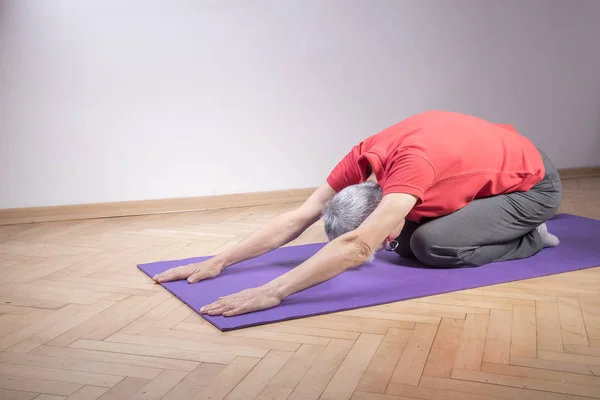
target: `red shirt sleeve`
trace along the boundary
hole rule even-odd
[[[433,184],[435,179],[435,172],[430,162],[423,156],[416,152],[404,150],[395,154],[388,161],[385,172],[386,180],[381,183],[384,196],[391,193],[404,193],[414,195],[419,199],[418,203],[422,202],[427,191]]]
[[[361,145],[356,145],[351,150],[335,167],[328,176],[327,183],[337,192],[348,186],[360,183],[361,181],[361,174],[359,168],[358,161],[361,151],[360,152]]]

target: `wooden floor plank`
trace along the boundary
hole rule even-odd
[[[240,356],[253,357],[262,357],[268,353],[268,349],[256,347],[251,347],[243,345],[206,343],[199,340],[195,340],[191,338],[187,340],[156,337],[118,334],[114,334],[107,339],[108,342],[112,342],[126,344],[132,344],[172,349],[189,350],[208,353]]]
[[[231,362],[238,351],[233,351],[225,354],[207,351],[199,351],[188,348],[194,345],[187,346],[187,343],[176,342],[173,346],[170,346],[171,342],[166,343],[162,342],[158,343],[159,346],[140,344],[135,339],[130,343],[126,343],[99,341],[79,340],[70,345],[71,348],[102,351],[112,353],[126,353],[124,354],[158,357],[171,359],[224,364]],[[257,353],[251,352],[261,357],[266,352],[262,350]],[[203,346],[203,350],[211,348]],[[152,341],[151,344],[157,344]]]
[[[84,386],[79,390],[66,398],[69,400],[95,400],[99,398],[105,394],[109,390],[108,388],[93,386]]]
[[[325,389],[321,397],[324,400],[347,400],[351,398],[355,388],[370,362],[382,340],[384,336],[369,334],[362,334],[354,345],[346,358],[342,363]]]
[[[441,317],[425,315],[402,313],[396,313],[384,311],[372,311],[368,309],[358,309],[354,310],[341,312],[340,314],[356,317],[377,319],[402,321],[424,323],[432,324],[436,325],[440,323]]]
[[[483,357],[485,342],[489,321],[489,317],[485,315],[469,314],[465,321],[458,347],[454,361],[454,369],[475,370],[479,370]]]
[[[505,375],[516,377],[530,378],[540,380],[572,385],[593,386],[600,387],[600,377],[564,372],[544,370],[543,369],[509,365],[486,363],[482,365],[482,371],[490,374]]]
[[[484,348],[483,357],[483,362],[490,362],[508,364],[510,358],[513,314],[512,310],[491,310]]]
[[[29,307],[21,307],[3,304],[0,304],[0,314],[15,314],[20,315],[29,313],[35,310],[35,308]]]
[[[7,400],[30,400],[35,398],[39,396],[39,393],[32,392],[20,391],[4,389],[0,389],[0,399]]]
[[[74,315],[87,315],[89,309],[79,304],[71,304],[63,308],[47,315],[47,316],[5,336],[0,339],[0,351],[5,350],[25,340],[33,337],[38,334],[46,336],[44,332],[53,327],[57,327],[60,329],[63,320],[67,320]]]
[[[272,350],[251,370],[229,394],[225,399],[232,400],[240,399],[240,400],[256,398],[263,390],[270,381],[281,369],[295,353],[282,351]]]
[[[565,345],[563,350],[567,353],[585,355],[593,356],[596,357],[600,357],[600,348],[576,345]]]
[[[104,311],[80,324],[75,326],[48,342],[49,345],[56,346],[67,346],[77,340],[93,332],[113,319],[120,318],[118,317],[136,305],[148,298],[144,296],[130,296],[118,302]]]
[[[171,329],[180,323],[192,314],[192,310],[188,306],[184,304],[179,304],[179,306],[169,313],[154,322],[154,327],[160,329]]]
[[[41,394],[37,397],[35,398],[38,400],[63,400],[67,398],[65,396],[61,396],[45,394]]]
[[[510,385],[506,385],[498,384],[494,378],[496,375],[491,376],[491,380],[487,378],[488,374],[478,371],[457,370],[453,372],[454,379],[449,379],[434,377],[423,377],[421,384],[426,387],[440,390],[444,392],[448,391],[459,392],[464,396],[471,395],[487,396],[487,398],[513,399],[524,400],[581,400],[588,399],[577,396],[566,397],[569,395],[547,391],[538,391],[529,387],[526,382],[516,382],[521,385],[517,387]],[[510,377],[507,377],[509,383],[514,383],[514,380],[510,381]]]
[[[145,314],[130,323],[121,329],[118,333],[129,334],[138,334],[147,328],[154,327],[161,320],[181,305],[181,301],[173,296],[157,306],[151,309]]]
[[[7,375],[2,374],[0,377],[0,389],[4,389],[18,391],[26,391],[40,393],[68,396],[74,393],[83,387],[83,385],[75,383],[43,379],[38,377],[31,378]]]
[[[352,396],[351,400],[413,400],[406,397],[402,397],[390,395],[373,393],[367,392],[356,391]]]
[[[163,400],[171,400],[192,399],[195,395],[212,382],[217,375],[221,372],[224,367],[224,365],[205,363],[200,365],[172,388],[163,398]]]
[[[360,332],[347,331],[345,330],[326,328],[306,327],[295,325],[297,326],[284,324],[274,324],[266,325],[254,328],[255,330],[287,333],[292,333],[302,335],[330,338],[354,340],[358,338]]]
[[[339,315],[324,315],[316,317],[295,320],[286,322],[292,326],[313,327],[327,329],[336,328],[334,329],[345,330],[355,332],[377,334],[385,334],[390,327],[395,327],[403,329],[413,329],[415,323],[408,321],[381,320],[370,318],[354,318],[349,316]]]
[[[423,376],[422,381],[428,386],[418,386],[402,384],[390,384],[387,393],[391,395],[395,395],[400,396],[400,399],[416,399],[437,400],[441,399],[446,400],[490,400],[502,398],[503,397],[492,396],[489,391],[484,394],[475,394],[464,391],[450,390],[434,387],[436,386],[429,387],[431,379],[439,379],[442,381],[452,381],[446,378],[428,377]],[[514,397],[514,399],[518,399],[518,397]]]
[[[145,379],[128,377],[124,379],[119,383],[113,387],[98,399],[101,400],[111,400],[130,399],[141,389],[149,383],[149,381]]]
[[[228,336],[239,338],[247,338],[264,339],[276,342],[288,342],[298,344],[326,345],[330,342],[329,338],[310,335],[306,335],[298,333],[278,332],[263,330],[243,330],[231,332]]]
[[[538,354],[538,358],[545,360],[572,363],[590,365],[600,366],[600,357],[596,356],[585,355],[565,353],[561,353],[544,351],[540,351]]]
[[[434,317],[437,322],[437,318],[461,319],[465,319],[466,312],[460,310],[459,307],[451,307],[444,305],[431,303],[417,302],[397,302],[368,308],[367,310],[380,311],[397,314],[406,314],[422,316]],[[423,322],[421,321],[413,321],[416,322]]]
[[[569,298],[561,297],[558,301],[561,329],[561,333],[564,345],[576,345],[587,346],[589,345],[586,328],[578,298],[576,297]]]
[[[465,321],[461,319],[455,319],[443,318],[439,327],[422,375],[431,376],[436,376],[449,378],[461,343]],[[471,318],[475,319],[477,314],[469,314],[473,317],[468,317],[469,327],[470,330]],[[484,318],[488,318],[486,314],[481,314]]]
[[[536,301],[536,305],[537,341],[538,349],[543,350],[561,352],[563,351],[563,340],[561,332],[561,322],[559,316],[559,309],[557,301],[551,302]]]
[[[391,383],[400,383],[416,385],[418,384],[436,334],[438,326],[431,324],[416,324],[408,340],[404,350],[396,367],[392,376]]]
[[[93,340],[103,340],[126,326],[130,323],[166,301],[171,300],[171,295],[163,291],[161,291],[143,300],[138,304],[128,309],[121,314],[110,320],[83,337],[84,339]]]
[[[288,398],[288,400],[302,400],[319,399],[323,391],[343,361],[354,344],[354,341],[338,339],[333,339],[325,348],[312,365],[300,381]]]
[[[395,328],[390,328],[383,339],[374,356],[361,378],[356,390],[372,393],[384,393],[389,383],[408,340],[411,335],[412,331]]]
[[[579,294],[579,301],[581,308],[587,334],[590,340],[595,342],[590,344],[600,348],[600,296],[596,295],[589,295]]]
[[[221,400],[226,398],[226,397],[238,384],[256,365],[260,360],[256,358],[242,357],[238,357],[221,370],[208,385],[198,391],[193,399],[202,399]]]
[[[49,254],[44,254],[45,259],[42,259],[38,262],[25,264],[27,268],[14,268],[4,273],[3,282],[26,283],[43,278],[51,274],[71,266],[78,262],[88,260],[94,258],[89,254],[85,253],[84,254],[55,256],[49,256]],[[31,243],[31,246],[36,246],[35,244]]]
[[[130,398],[133,400],[142,400],[144,399],[151,400],[149,399],[158,400],[162,398],[188,375],[188,372],[176,371],[163,371],[162,373],[143,387]]]
[[[52,314],[53,310],[35,308],[32,312],[23,315],[13,314],[4,314],[0,315],[0,338],[4,337],[29,325],[35,322],[37,322]]]
[[[297,385],[325,348],[324,346],[306,345],[301,346],[289,360],[273,378],[268,383],[257,397],[258,400],[286,399],[292,392]]]
[[[535,301],[531,300],[511,297],[505,295],[497,296],[491,296],[487,293],[494,293],[494,290],[498,290],[498,286],[489,286],[484,294],[473,294],[462,292],[448,293],[427,297],[422,300],[425,301],[434,303],[472,307],[474,306],[482,308],[494,309],[511,310],[513,305],[528,306],[533,306]]]
[[[149,328],[143,331],[139,336],[151,338],[180,340],[185,341],[197,341],[207,345],[219,345],[224,346],[228,345],[270,350],[291,351],[297,350],[300,346],[300,342],[295,342],[275,340],[268,338],[259,338],[240,336],[234,336],[213,330],[211,333],[189,332],[184,331]],[[130,337],[135,335],[119,335],[120,336],[126,336]],[[325,342],[329,339],[320,339]]]
[[[12,364],[48,368],[54,368],[63,370],[78,371],[102,374],[123,376],[136,377],[152,380],[157,377],[163,370],[157,368],[125,365],[108,362],[103,362],[51,357],[51,356],[2,352],[0,355],[0,363]]]
[[[90,385],[108,387],[112,387],[121,381],[124,377],[110,374],[82,372],[80,371],[72,371],[54,368],[40,367],[28,365],[21,365],[4,363],[0,363],[0,371],[5,375],[26,378],[39,378],[47,380],[73,383],[77,383],[83,385]]]
[[[525,387],[544,392],[548,392],[586,397],[600,398],[600,392],[597,387],[577,385],[560,382],[553,382],[545,380],[529,378],[520,376],[518,377],[506,375],[502,375],[478,371],[460,370],[453,370],[452,379],[470,381],[484,383],[490,383],[495,385],[519,388]],[[497,364],[505,369],[511,367],[501,364]]]
[[[69,360],[82,360],[106,363],[120,364],[128,366],[134,366],[183,371],[193,371],[199,364],[199,362],[183,360],[182,359],[158,357],[143,355],[129,354],[107,351],[101,351],[51,346],[42,346],[30,352],[29,355],[37,355],[46,356],[58,360],[68,359]]]
[[[563,361],[557,361],[533,358],[515,357],[511,357],[510,364],[512,365],[536,368],[543,370],[567,372],[588,375],[593,375],[593,374],[589,367],[583,364],[571,363]]]
[[[520,357],[526,357],[535,358],[537,353],[537,332],[535,310],[535,306],[525,306],[515,305],[513,311],[511,347],[511,356]]]
[[[116,303],[115,302],[106,300],[100,300],[87,307],[79,307],[73,310],[69,310],[68,316],[62,316],[63,313],[61,313],[62,318],[50,326],[7,349],[7,351],[25,353],[29,352],[38,347],[50,341],[59,336],[73,327],[93,317]],[[62,310],[55,312],[58,314]]]

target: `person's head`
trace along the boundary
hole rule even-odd
[[[382,189],[376,182],[369,181],[349,186],[339,192],[325,205],[322,216],[326,233],[329,240],[332,240],[359,227],[366,218],[376,209],[382,198]]]

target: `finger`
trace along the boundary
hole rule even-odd
[[[228,317],[234,316],[246,313],[250,311],[252,311],[251,307],[246,304],[242,305],[234,308],[234,309],[223,312],[223,316]]]
[[[218,301],[212,303],[201,308],[200,311],[201,313],[205,313],[213,310],[226,307],[229,303],[225,302],[227,301],[218,300]]]
[[[151,278],[156,282],[160,282],[160,280],[165,278],[168,274],[170,271],[170,270],[157,274],[156,274]]]
[[[163,272],[153,277],[154,280],[159,283],[177,280],[185,279],[189,273],[189,268],[185,267],[176,267]]]
[[[222,313],[233,309],[235,307],[230,304],[220,302],[211,306],[202,308],[200,313],[202,314],[215,315],[219,315]]]
[[[190,284],[196,283],[207,278],[208,278],[208,274],[204,271],[199,271],[193,274],[187,279],[188,283],[192,283]]]
[[[230,310],[230,307],[221,307],[207,312],[205,313],[209,315],[210,316],[215,316],[220,315],[229,310]]]
[[[223,303],[220,301],[218,301],[201,307],[199,311],[202,313],[218,308],[223,306]]]

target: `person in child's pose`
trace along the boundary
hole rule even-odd
[[[228,266],[263,254],[288,243],[322,217],[329,242],[311,258],[287,273],[264,285],[224,297],[202,308],[202,314],[231,316],[277,306],[286,297],[332,278],[371,259],[376,251],[388,245],[402,257],[414,257],[430,267],[476,267],[489,263],[531,257],[546,247],[559,245],[559,239],[548,232],[545,222],[554,216],[561,203],[562,192],[559,174],[547,155],[509,125],[497,124],[472,116],[452,112],[432,111],[415,115],[370,137],[353,147],[331,172],[324,183],[297,209],[281,215],[237,246],[198,264],[192,264],[171,269],[155,276],[157,283],[185,279],[191,283],[215,277]]]

